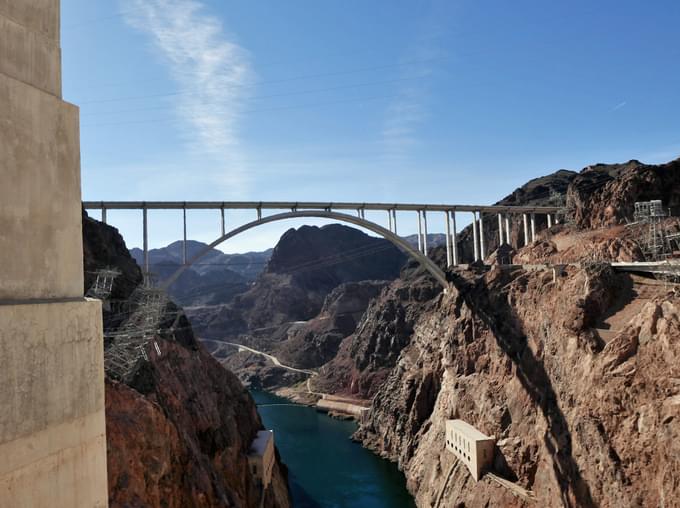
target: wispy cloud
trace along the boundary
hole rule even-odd
[[[612,112],[616,111],[626,106],[627,104],[627,102],[626,101],[622,101],[611,109]]]
[[[423,84],[415,84],[402,87],[398,92],[397,97],[388,107],[382,131],[382,140],[384,147],[385,157],[388,162],[396,162],[404,159],[412,148],[418,144],[417,129],[426,119],[428,115],[426,103],[427,99],[427,86]],[[429,73],[429,69],[423,68],[422,73]]]
[[[247,95],[243,85],[250,81],[252,72],[248,53],[229,37],[219,19],[207,13],[202,2],[195,0],[122,0],[126,8],[125,20],[131,26],[149,36],[162,61],[167,65],[172,78],[184,93],[174,98],[176,111],[182,123],[189,145],[195,156],[199,153],[222,166],[215,174],[222,184],[237,188],[244,185],[246,176],[238,132],[239,121]]]
[[[388,106],[382,128],[382,140],[385,162],[392,163],[404,162],[410,151],[420,143],[418,131],[429,115],[430,83],[426,78],[433,74],[435,67],[444,55],[439,46],[439,40],[443,32],[443,13],[447,6],[446,2],[435,1],[430,4],[412,44],[403,56],[404,67],[400,77],[406,78],[406,84],[402,85],[397,92],[396,97]],[[421,79],[409,80],[416,77]]]

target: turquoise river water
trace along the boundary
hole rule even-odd
[[[252,392],[265,427],[274,431],[275,442],[283,461],[289,467],[289,480],[295,508],[415,508],[415,503],[405,487],[405,478],[394,464],[380,458],[349,439],[356,428],[356,423],[333,419],[309,407],[291,404],[286,400],[265,392]]]

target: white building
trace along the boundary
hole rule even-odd
[[[262,430],[257,433],[256,437],[252,442],[248,456],[248,460],[250,471],[260,483],[263,490],[271,483],[272,471],[275,460],[275,455],[273,431],[269,430]]]
[[[495,442],[495,437],[491,437],[487,436],[469,424],[461,420],[447,420],[445,431],[447,449],[455,454],[467,467],[475,480],[479,480],[481,474],[493,461]]]

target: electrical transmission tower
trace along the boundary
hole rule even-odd
[[[157,288],[141,287],[136,289],[130,297],[130,301],[132,310],[129,317],[120,328],[113,332],[105,333],[105,337],[110,344],[105,351],[105,368],[107,373],[111,378],[124,381],[133,373],[140,359],[148,360],[146,347],[152,340],[157,354],[161,354],[160,348],[154,338],[160,331],[162,321],[168,317],[166,310],[169,300],[165,292]]]
[[[574,223],[573,222],[574,215],[573,210],[569,210],[566,205],[566,194],[553,189],[550,193],[548,200],[548,206],[555,206],[560,207],[560,211],[556,215],[557,223],[566,224]]]
[[[94,298],[104,301],[108,299],[112,291],[114,280],[121,274],[120,270],[107,268],[105,269],[101,269],[94,272],[96,276],[95,281],[89,289],[86,294],[87,297]]]
[[[654,200],[645,202],[635,202],[634,218],[635,223],[648,226],[642,229],[639,242],[646,260],[651,261],[658,261],[667,258],[672,252],[672,247],[671,243],[673,235],[669,235],[663,223],[664,220],[667,215],[660,200]]]

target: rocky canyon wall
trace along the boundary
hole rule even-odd
[[[262,425],[253,400],[235,376],[209,355],[195,338],[189,322],[173,304],[169,304],[155,341],[161,354],[149,346],[147,360],[140,359],[133,374],[122,383],[106,376],[106,417],[109,499],[111,507],[199,507],[218,506],[259,507],[261,491],[248,468],[247,457],[251,442]],[[94,271],[103,268],[116,268],[121,272],[114,284],[111,305],[104,315],[108,331],[115,330],[124,319],[116,311],[115,301],[127,299],[141,281],[139,268],[129,254],[121,237],[115,229],[84,216],[84,252],[87,284],[92,282]],[[267,490],[263,507],[290,507],[286,468],[277,457],[271,486]]]

